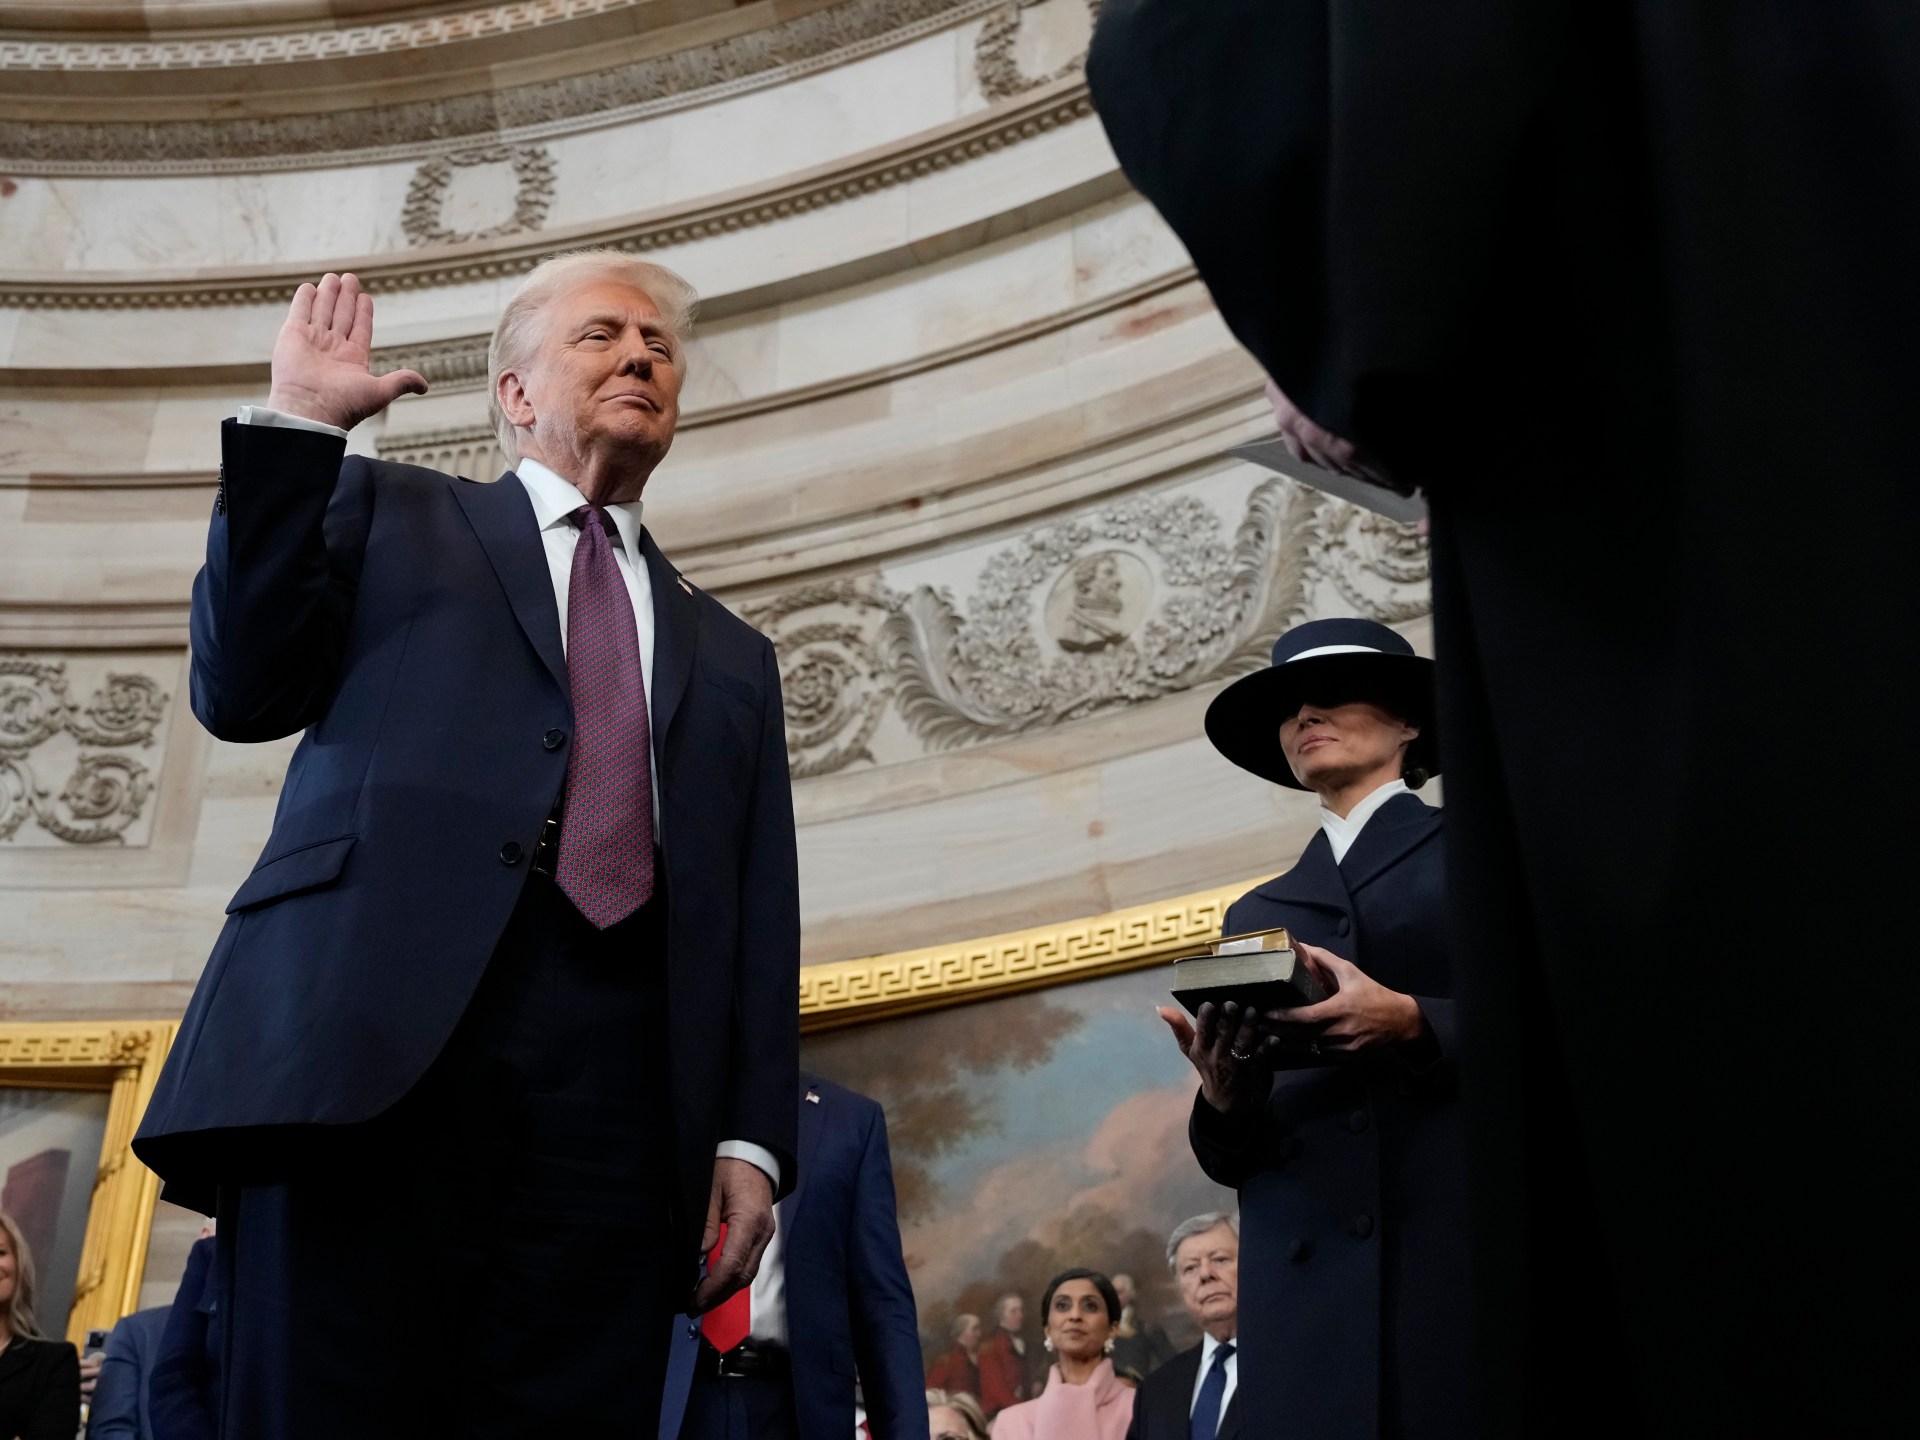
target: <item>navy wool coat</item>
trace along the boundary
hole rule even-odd
[[[1407,1049],[1279,1071],[1265,1107],[1223,1117],[1197,1096],[1191,1129],[1194,1151],[1210,1177],[1239,1191],[1242,1219],[1239,1394],[1254,1434],[1273,1426],[1298,1440],[1438,1440],[1475,1435],[1464,1169],[1456,1089],[1451,963],[1447,938],[1440,813],[1411,794],[1396,796],[1375,813],[1338,865],[1325,834],[1317,834],[1292,870],[1242,896],[1226,913],[1226,934],[1284,926],[1295,936],[1347,958],[1380,983],[1418,998],[1432,1037]]]
[[[563,788],[574,723],[554,592],[531,503],[516,477],[489,484],[351,455],[334,436],[226,422],[221,484],[191,613],[193,712],[217,738],[248,743],[305,732],[289,766],[267,848],[235,896],[133,1146],[181,1202],[210,1208],[216,1186],[271,1178],[327,1135],[379,1116],[407,1093],[441,1051],[474,992],[522,891],[540,834]],[[666,938],[670,1080],[677,1239],[692,1275],[718,1141],[758,1142],[779,1158],[783,1187],[794,1181],[798,944],[797,868],[779,676],[771,643],[682,578],[643,530],[655,619],[652,716]]]

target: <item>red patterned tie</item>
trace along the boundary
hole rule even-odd
[[[602,930],[625,918],[651,898],[654,887],[654,825],[650,762],[650,722],[634,612],[608,536],[617,532],[604,509],[585,504],[568,517],[581,529],[572,560],[568,609],[567,664],[575,723],[574,745],[568,767],[555,882],[591,923]]]

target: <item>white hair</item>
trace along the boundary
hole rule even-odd
[[[519,458],[515,428],[499,406],[498,386],[501,373],[527,364],[538,345],[540,311],[555,298],[581,285],[609,279],[629,284],[645,293],[657,309],[669,333],[683,380],[686,372],[685,345],[691,334],[700,297],[690,283],[668,268],[609,247],[562,252],[543,261],[530,272],[507,303],[492,334],[488,352],[489,409],[499,445],[510,465]]]
[[[1166,1255],[1169,1270],[1177,1270],[1177,1256],[1180,1245],[1189,1239],[1208,1232],[1224,1224],[1237,1236],[1241,1233],[1238,1212],[1207,1212],[1185,1220],[1173,1230],[1167,1242]]]

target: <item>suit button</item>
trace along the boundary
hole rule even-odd
[[[1352,923],[1349,917],[1343,915],[1339,919],[1335,927],[1337,935],[1345,937],[1351,933]]]
[[[1370,1118],[1366,1110],[1356,1110],[1350,1115],[1348,1123],[1350,1131],[1356,1134],[1364,1132],[1369,1126]]]
[[[517,865],[523,856],[523,849],[518,842],[509,840],[499,848],[499,858],[502,863],[509,866]]]
[[[551,728],[544,733],[542,740],[544,748],[549,751],[559,750],[566,742],[566,732],[558,728]]]
[[[1352,1222],[1350,1229],[1354,1237],[1363,1240],[1369,1237],[1373,1231],[1374,1223],[1370,1215],[1362,1213],[1356,1216]]]
[[[1311,1242],[1305,1239],[1295,1239],[1288,1251],[1288,1259],[1294,1263],[1304,1263],[1310,1259],[1313,1248]]]

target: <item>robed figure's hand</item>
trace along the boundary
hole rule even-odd
[[[419,373],[407,369],[376,377],[369,372],[374,304],[355,275],[327,273],[318,284],[304,283],[298,288],[272,351],[269,408],[348,430],[381,411],[403,394],[425,394],[429,385]]]

